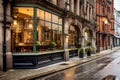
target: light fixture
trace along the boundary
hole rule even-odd
[[[31,29],[32,28],[32,24],[29,24],[29,28]]]
[[[13,24],[16,25],[17,24],[17,20],[13,20]]]
[[[108,22],[106,19],[104,23],[107,24]]]

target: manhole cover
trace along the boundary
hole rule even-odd
[[[70,65],[67,63],[62,63],[59,65]]]
[[[115,80],[115,76],[113,75],[109,75],[105,77],[101,80]]]

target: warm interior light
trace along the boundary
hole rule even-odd
[[[85,34],[85,39],[88,40],[88,35],[86,31]]]
[[[17,24],[17,20],[13,20],[13,24],[16,25]]]
[[[32,24],[29,24],[29,28],[32,28]]]

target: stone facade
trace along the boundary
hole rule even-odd
[[[12,61],[11,47],[11,30],[10,29],[12,20],[11,13],[11,4],[9,1],[7,5],[7,11],[6,9],[7,13],[6,11],[7,14],[6,19],[7,17],[7,22],[6,26],[7,24],[6,29],[6,50],[7,64],[7,69],[13,68],[12,67],[12,63],[11,59]],[[3,3],[2,5],[3,1],[0,0],[0,10],[1,8],[0,13],[0,70],[4,67],[2,66],[3,64],[3,56],[2,56],[3,54],[2,49],[3,51],[3,46],[2,48],[3,44],[3,19],[4,21],[3,17],[4,19],[3,14]]]
[[[2,68],[2,63],[3,65],[2,61],[3,63],[2,58],[2,37],[3,39],[2,35],[2,31],[3,27],[2,29],[3,25],[2,23],[3,19],[3,12],[2,1],[0,0],[0,10],[1,8],[0,13],[0,71]]]
[[[67,35],[69,36],[70,32],[69,31],[71,26],[73,26],[74,27],[76,32],[77,32],[77,41],[79,45],[86,48],[86,47],[91,46],[93,47],[96,52],[96,24],[95,20],[96,14],[96,0],[42,0],[38,2],[39,1],[37,0],[32,1],[30,0],[15,0],[15,2],[11,3],[9,2],[7,5],[7,20],[6,37],[6,42],[7,48],[6,46],[7,56],[7,69],[12,68],[12,59],[11,42],[11,29],[10,31],[12,19],[11,4],[13,5],[12,7],[17,4],[19,3],[23,4],[22,3],[26,2],[26,5],[28,1],[29,2],[33,3],[37,2],[43,7],[47,7],[48,9],[53,10],[53,12],[57,11],[59,13],[64,13],[63,15],[64,23],[63,21],[64,31],[64,40],[65,60],[69,60],[69,41],[70,37],[68,37],[65,36]],[[2,55],[2,38],[0,38],[0,54]],[[2,24],[0,21],[0,34],[3,38],[2,31]],[[3,12],[1,9],[0,15],[1,17],[3,16]],[[2,1],[0,4],[0,7],[2,7]],[[1,57],[1,64],[2,64],[2,56]],[[0,20],[2,21],[4,19]],[[78,47],[77,47],[78,49],[80,48]],[[1,67],[2,65],[0,65]]]

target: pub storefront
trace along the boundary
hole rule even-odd
[[[63,31],[63,18],[60,14],[56,13],[53,12],[38,5],[32,6],[32,3],[31,6],[17,6],[13,7],[13,12],[12,10],[13,16],[13,21],[11,29],[11,37],[12,35],[11,41],[13,57],[13,68],[34,68],[50,64],[61,61],[65,60],[64,59],[64,55],[63,38],[64,40]]]

